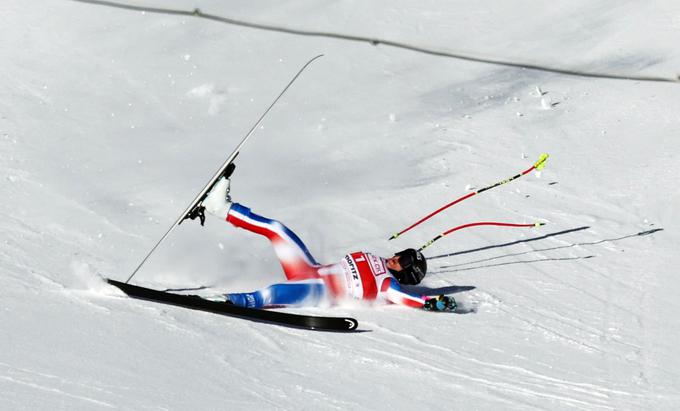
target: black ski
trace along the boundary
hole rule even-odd
[[[231,316],[253,321],[269,323],[283,326],[322,331],[330,331],[343,332],[356,330],[358,323],[356,319],[344,317],[325,317],[304,315],[236,306],[228,303],[208,300],[195,296],[184,295],[161,291],[129,284],[107,278],[108,283],[117,287],[129,296],[134,298],[180,306],[185,308],[210,312],[223,315]]]

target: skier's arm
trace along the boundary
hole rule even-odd
[[[457,306],[455,300],[451,297],[441,295],[433,297],[427,296],[420,296],[406,292],[394,278],[387,278],[383,283],[381,289],[384,296],[390,302],[411,307],[424,309],[430,311],[455,311]]]
[[[423,308],[427,297],[409,293],[402,289],[398,281],[393,278],[387,278],[382,282],[381,292],[385,299],[395,304],[398,304],[416,308]]]

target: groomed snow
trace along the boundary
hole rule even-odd
[[[62,0],[2,1],[0,41],[0,192],[0,410],[195,409],[340,410],[423,409],[671,410],[680,408],[679,256],[680,84],[586,78],[462,61],[383,46],[255,30],[196,18],[129,11]],[[124,281],[301,65],[319,52],[326,55],[305,72],[266,119],[239,157],[231,192],[236,200],[295,229],[320,262],[334,262],[350,251],[363,250],[386,256],[407,246],[418,246],[447,228],[478,220],[549,223],[540,229],[478,228],[457,232],[426,249],[431,273],[421,285],[424,292],[452,293],[463,307],[460,314],[434,314],[393,306],[351,306],[289,310],[320,315],[351,315],[360,321],[361,334],[333,334],[283,328],[129,299],[101,281],[100,274]],[[487,57],[593,71],[676,77],[680,71],[680,5],[675,1],[623,2],[615,1],[426,1],[322,2],[150,0],[133,4],[189,9],[256,22],[387,39]],[[210,286],[214,291],[244,291],[284,278],[267,241],[211,219],[206,226],[181,225],[136,275],[134,283],[156,287]],[[395,241],[385,241],[392,233],[449,201],[530,167],[543,151],[551,154],[546,169],[462,202]]]

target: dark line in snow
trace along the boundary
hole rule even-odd
[[[589,229],[589,226],[584,226],[561,231],[547,234],[527,239],[513,241],[511,242],[481,247],[479,248],[461,251],[440,255],[428,257],[426,258],[429,260],[448,257],[477,252],[496,248],[500,248],[518,244],[531,242],[540,240],[555,236],[562,235],[578,231],[585,230]]]
[[[457,272],[474,270],[478,269],[495,267],[518,264],[527,264],[539,262],[552,261],[566,261],[587,259],[594,258],[594,255],[586,255],[588,256],[576,257],[570,257],[548,258],[542,258],[530,260],[516,261],[506,262],[484,265],[455,269],[447,269],[456,266],[442,266],[442,270],[434,271],[429,274],[439,274]]]
[[[482,57],[442,50],[384,39],[321,31],[304,30],[268,24],[256,23],[205,13],[197,8],[193,10],[184,10],[139,6],[102,0],[70,0],[77,2],[151,13],[197,17],[228,24],[257,29],[304,36],[321,37],[350,41],[368,43],[374,46],[384,45],[431,55],[481,63],[548,72],[581,77],[653,82],[661,82],[680,83],[680,75],[675,78],[629,74],[623,74],[600,72],[594,72],[553,67],[545,65],[510,61],[487,57]]]
[[[557,250],[580,246],[584,246],[597,245],[608,242],[614,242],[630,238],[647,236],[662,231],[662,227],[615,238],[598,240],[599,241],[577,243],[516,253],[497,256],[484,259],[439,267],[442,270],[433,273],[464,271],[480,268],[492,267],[511,264],[524,263],[530,263],[544,261],[554,261],[586,259],[596,257],[592,255],[581,257],[550,258],[522,261],[485,265],[458,269],[454,268],[473,264],[477,264],[509,257],[513,257],[541,252]],[[491,246],[469,251],[470,252],[491,248],[495,248],[508,245],[532,241],[556,235],[579,230],[590,227],[580,227],[580,228],[568,230],[526,240],[523,240],[496,246]],[[467,252],[459,252],[462,254]],[[449,255],[456,255],[456,253]]]

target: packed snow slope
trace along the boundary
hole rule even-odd
[[[680,84],[596,79],[462,61],[383,46],[257,30],[192,17],[115,9],[63,0],[2,1],[0,31],[0,192],[0,410],[191,409],[484,409],[672,410],[680,408],[679,244]],[[360,305],[289,310],[320,315],[350,315],[359,319],[362,332],[348,335],[288,329],[129,299],[101,281],[100,275],[124,281],[302,64],[318,53],[326,54],[303,74],[266,119],[240,155],[232,187],[235,200],[289,225],[305,240],[318,261],[335,262],[349,251],[366,250],[385,256],[409,246],[417,246],[452,226],[475,221],[547,222],[541,229],[478,228],[457,232],[426,249],[430,271],[420,291],[453,294],[462,306],[458,314],[433,314],[401,307]],[[280,1],[151,0],[134,4],[190,9],[255,22],[387,39],[485,57],[595,71],[674,77],[680,72],[680,4],[676,1],[536,1]],[[208,286],[210,292],[248,291],[284,278],[267,241],[213,219],[203,226],[188,224],[175,231],[134,278],[133,283],[161,288]],[[528,168],[543,151],[551,154],[546,169],[462,202],[393,242],[385,241],[391,234],[447,202]]]

